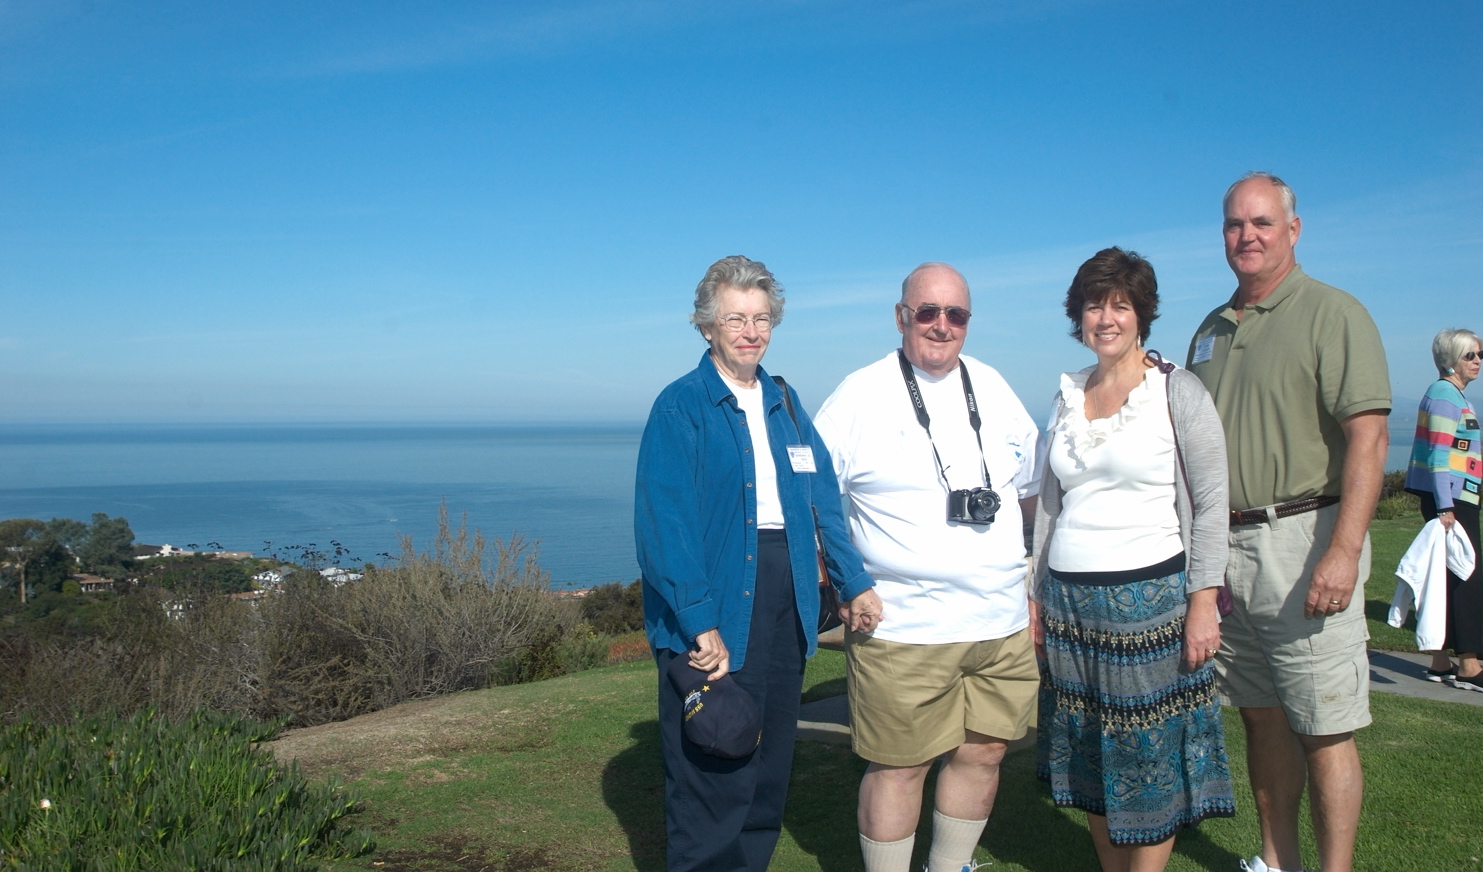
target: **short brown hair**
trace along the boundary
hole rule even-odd
[[[1070,335],[1079,342],[1084,342],[1081,322],[1085,305],[1102,303],[1111,298],[1124,298],[1131,304],[1138,320],[1140,342],[1147,342],[1152,322],[1158,318],[1157,280],[1151,264],[1137,253],[1111,246],[1098,252],[1080,266],[1067,292],[1064,309],[1072,325]]]

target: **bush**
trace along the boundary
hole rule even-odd
[[[635,581],[625,587],[617,582],[596,586],[581,601],[582,616],[597,633],[616,635],[643,628],[642,581]]]
[[[1384,474],[1380,499],[1376,507],[1375,518],[1383,520],[1412,519],[1420,516],[1420,498],[1404,490],[1405,471],[1401,470],[1392,470]]]
[[[383,708],[405,700],[489,686],[495,665],[529,645],[554,621],[557,605],[548,594],[549,576],[537,564],[535,551],[517,536],[508,545],[496,540],[493,566],[485,559],[486,543],[479,533],[469,534],[466,522],[453,530],[444,509],[440,514],[439,531],[431,551],[417,553],[411,540],[404,537],[401,558],[390,568],[368,570],[362,579],[336,588],[315,573],[296,573],[285,580],[282,594],[266,601],[262,609],[266,711],[288,714],[295,724],[321,723]]]
[[[275,727],[198,711],[179,723],[171,723],[150,709],[127,719],[106,715],[86,718],[64,728],[46,727],[28,720],[0,729],[0,859],[8,869],[172,870],[312,870],[326,860],[359,856],[374,847],[368,830],[350,830],[343,821],[356,805],[335,783],[311,787],[294,768],[280,769],[268,751],[252,747],[254,742],[270,737]]]
[[[133,589],[118,597],[99,599],[89,613],[99,629],[92,635],[38,631],[13,633],[0,639],[0,721],[14,722],[23,716],[36,723],[61,724],[78,717],[114,710],[131,714],[151,705],[169,718],[182,719],[197,707],[242,714],[259,713],[258,674],[259,659],[253,639],[258,621],[250,605],[223,598],[206,598],[196,603],[170,603],[159,590]],[[166,606],[179,605],[173,620]]]
[[[634,631],[612,639],[609,646],[607,657],[607,661],[609,665],[624,663],[637,662],[652,659],[654,654],[646,635],[643,631]]]
[[[58,610],[43,634],[41,624],[0,636],[0,722],[16,721],[24,712],[39,723],[58,723],[110,709],[129,714],[150,706],[177,720],[197,707],[305,726],[352,717],[406,700],[489,686],[496,667],[555,627],[550,643],[558,647],[565,637],[560,628],[577,626],[576,605],[562,605],[548,594],[549,578],[537,563],[535,552],[517,537],[508,545],[495,541],[495,560],[486,560],[486,541],[463,525],[453,530],[444,510],[432,551],[418,553],[409,538],[396,565],[367,571],[362,579],[336,586],[314,571],[289,574],[278,592],[267,593],[255,604],[197,591],[188,596],[151,587],[126,587],[118,596],[93,599],[85,624],[92,633],[53,631],[85,626],[81,618]],[[552,661],[591,659],[579,651],[563,655],[553,648]],[[36,608],[60,607],[48,599]]]

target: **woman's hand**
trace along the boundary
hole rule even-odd
[[[1206,588],[1190,595],[1185,624],[1183,658],[1186,669],[1193,672],[1214,658],[1220,647],[1220,628],[1217,604],[1218,588]]]
[[[708,672],[708,680],[717,681],[729,673],[729,653],[721,637],[718,629],[712,629],[701,634],[695,639],[696,649],[689,653],[689,662],[692,667]]]
[[[851,631],[867,634],[872,633],[879,625],[883,615],[883,603],[872,587],[858,595],[853,599],[840,605],[839,612],[841,619]]]
[[[1449,509],[1438,513],[1436,517],[1445,531],[1450,531],[1455,521],[1455,515],[1453,511]]]

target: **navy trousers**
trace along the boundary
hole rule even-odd
[[[765,872],[781,832],[799,712],[806,640],[797,609],[785,536],[782,531],[759,530],[759,561],[745,668],[730,675],[750,693],[762,714],[763,728],[759,749],[743,760],[727,760],[707,755],[682,737],[682,699],[666,676],[672,659],[688,656],[665,650],[655,652],[659,670],[658,707],[662,757],[664,762],[667,836],[667,867],[670,872]]]

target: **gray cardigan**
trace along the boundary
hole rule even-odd
[[[1199,379],[1187,370],[1175,368],[1167,376],[1167,391],[1180,468],[1176,481],[1175,505],[1179,518],[1180,534],[1186,556],[1187,593],[1222,585],[1228,558],[1229,513],[1227,456],[1223,429],[1211,398]],[[1046,556],[1062,503],[1063,488],[1043,456],[1042,484],[1035,514],[1035,564],[1030,596],[1038,600],[1040,583],[1048,571]],[[1064,411],[1064,398],[1058,392],[1052,422],[1046,441],[1047,448]]]

